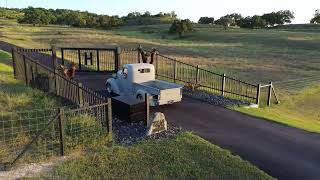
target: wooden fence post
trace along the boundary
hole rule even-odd
[[[15,55],[16,49],[14,48],[11,49],[12,56],[13,68],[14,74],[14,78],[17,79],[17,71],[16,62]]]
[[[58,95],[57,79],[57,78],[56,74],[58,73],[57,70],[58,72],[57,67],[57,63],[56,48],[54,47],[52,47],[52,62],[54,73],[54,83],[55,93]]]
[[[96,51],[97,65],[97,70],[99,73],[100,69],[100,53],[98,48]]]
[[[196,68],[196,84],[200,83],[199,82],[199,65],[197,65]]]
[[[150,116],[149,112],[150,114],[149,110],[150,112],[149,101],[149,97],[148,93],[145,93],[145,124],[147,127],[149,120],[149,114]]]
[[[78,50],[78,61],[79,65],[78,63],[79,70],[81,70],[81,52],[79,48]]]
[[[25,81],[27,87],[28,85],[28,80],[27,69],[26,58],[24,54],[23,57],[24,69]]]
[[[57,61],[56,48],[54,47],[52,47],[52,63],[53,69],[56,69],[57,67]]]
[[[64,65],[64,50],[65,49],[61,48],[61,59],[62,63],[61,61],[62,65]]]
[[[260,97],[261,84],[258,84],[257,87],[257,92],[256,99],[256,103],[259,107]]]
[[[177,76],[177,62],[178,61],[174,60],[174,70],[173,74],[174,72],[173,76],[174,74],[173,80],[174,78],[174,84],[176,82]]]
[[[64,140],[64,112],[63,108],[60,108],[58,109],[59,113],[58,119],[59,133],[60,149],[60,155],[63,156],[64,156],[64,143],[65,145]]]
[[[158,55],[159,57],[158,53],[156,53],[155,66],[155,74],[158,75]]]
[[[78,99],[79,107],[83,107],[84,105],[83,92],[82,87],[83,87],[82,83],[78,83]]]
[[[107,112],[107,125],[106,123],[107,127],[107,130],[109,135],[112,135],[112,102],[111,98],[108,98],[107,101],[108,102],[107,107],[108,111]]]
[[[115,72],[117,72],[119,70],[121,62],[121,48],[119,47],[117,47],[115,51]]]
[[[267,105],[270,106],[271,104],[272,88],[272,85],[273,87],[272,82],[269,83],[268,96]]]
[[[225,90],[226,78],[226,74],[223,74],[222,76],[222,80],[221,84],[222,82],[221,86],[222,84],[221,89],[221,95],[224,96],[225,94]]]
[[[142,49],[142,46],[140,44],[138,47],[138,52],[137,50],[138,54],[138,63],[141,63],[140,58],[141,60],[140,56],[140,53],[139,48]]]

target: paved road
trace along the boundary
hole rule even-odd
[[[167,120],[171,123],[191,131],[209,141],[231,151],[232,153],[240,156],[244,159],[249,161],[272,176],[280,179],[287,180],[301,179],[305,180],[310,179],[320,179],[320,134],[310,133],[305,131],[256,118],[233,111],[221,107],[215,106],[196,100],[190,98],[184,97],[183,102],[176,104],[166,106],[162,106],[153,110],[164,112]],[[78,73],[76,79],[82,82],[91,88],[101,92],[105,89],[104,84],[106,78],[110,77],[110,74]]]
[[[306,132],[301,130],[285,126],[249,116],[220,107],[214,106],[189,98],[184,98],[182,103],[159,107],[157,110],[165,113],[166,117],[169,122],[182,127],[187,130],[192,131],[207,140],[224,148],[229,150],[233,153],[242,157],[272,176],[284,180],[292,180],[296,179],[303,180],[315,180],[320,179],[320,135]],[[103,90],[103,85],[105,80],[109,74],[96,74],[78,73],[76,79],[99,92]],[[2,48],[9,50],[10,45],[3,43]]]
[[[272,176],[280,179],[287,180],[297,179],[301,180],[314,179],[320,179],[320,135],[285,126],[249,116],[220,107],[211,105],[189,98],[184,98],[183,102],[179,104],[175,104],[158,108],[158,110],[164,112],[168,121],[191,131],[209,141],[231,151],[234,154],[236,154],[249,161]]]

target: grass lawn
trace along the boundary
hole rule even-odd
[[[47,95],[41,91],[33,89],[29,87],[26,87],[24,83],[20,81],[14,79],[13,74],[13,70],[12,66],[11,55],[8,53],[0,50],[0,112],[11,111],[21,111],[37,109],[46,108],[56,107],[60,104],[55,98]]]
[[[313,132],[320,133],[320,109],[319,111],[320,103],[320,84],[316,84],[304,88],[297,92],[293,95],[282,95],[282,101],[280,105],[272,105],[271,107],[253,108],[250,109],[242,107],[230,107],[232,109],[255,116],[260,117],[276,122],[303,129],[307,131]]]
[[[161,179],[232,179],[272,179],[272,178],[246,161],[243,161],[239,156],[234,156],[229,152],[218,147],[190,133],[183,133],[171,139],[156,141],[144,141],[131,147],[127,147],[115,146],[89,150],[80,157],[64,163],[55,168],[52,173],[43,176],[47,177],[74,179],[106,179],[114,178],[119,179],[135,179],[139,178],[146,179],[150,178]]]

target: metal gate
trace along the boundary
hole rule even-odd
[[[61,48],[61,63],[64,65],[69,65],[74,62],[77,66],[77,71],[101,72],[113,72],[117,70],[118,69],[119,61],[119,55],[118,50],[117,48],[111,49],[113,48],[108,49],[104,48]]]

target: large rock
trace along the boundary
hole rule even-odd
[[[148,122],[147,127],[147,133],[146,135],[148,136],[159,133],[165,131],[167,131],[168,127],[167,126],[167,122],[163,113],[157,112],[153,115],[155,116]]]

